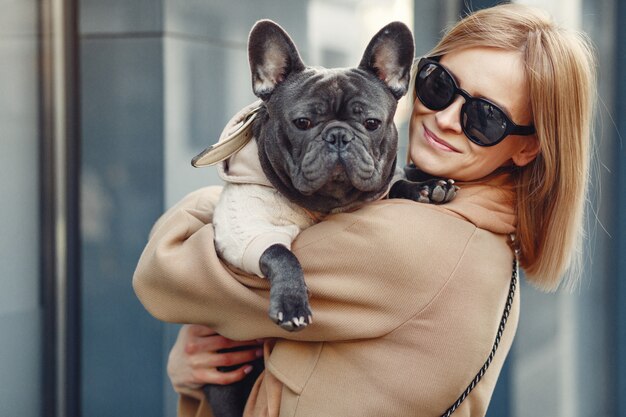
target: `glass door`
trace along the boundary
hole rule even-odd
[[[40,295],[40,223],[39,138],[40,92],[38,70],[39,33],[38,24],[38,1],[8,1],[0,1],[0,70],[0,165],[2,169],[0,182],[0,295],[0,415],[32,417],[39,416],[42,405],[41,384],[42,370],[41,353],[43,310]]]

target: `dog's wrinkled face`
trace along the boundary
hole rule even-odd
[[[330,211],[375,198],[385,191],[393,174],[397,149],[397,133],[393,120],[397,102],[388,90],[373,75],[356,70],[340,70],[308,69],[284,82],[284,86],[276,91],[266,103],[267,115],[257,139],[273,171],[287,195],[306,207],[318,211]]]
[[[413,56],[413,40],[409,30],[403,24],[393,23],[384,28],[370,42],[359,67],[348,69],[305,68],[291,40],[276,24],[263,20],[253,28],[250,38],[250,58],[255,93],[264,100],[265,105],[254,127],[259,149],[259,155],[264,172],[275,187],[288,198],[302,206],[315,211],[328,212],[344,210],[377,198],[385,193],[394,172],[397,148],[397,133],[393,120],[398,100],[407,90],[410,66]]]

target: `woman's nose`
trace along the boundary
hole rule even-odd
[[[458,96],[449,106],[442,110],[437,112],[435,116],[437,123],[440,129],[452,131],[456,133],[462,133],[462,130],[460,120],[460,114],[464,101],[464,97]]]

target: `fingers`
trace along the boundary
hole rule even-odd
[[[222,385],[232,384],[241,380],[248,374],[252,371],[253,367],[252,365],[245,365],[235,370],[228,372],[221,372],[215,369],[210,369],[199,371],[200,375],[197,375],[199,380],[201,380],[205,383],[209,383],[213,384]]]
[[[243,346],[259,346],[263,343],[259,341],[234,341],[217,334],[209,336],[192,338],[185,344],[185,352],[188,354],[192,354],[197,352],[212,351],[214,352],[219,350]]]
[[[238,365],[247,363],[263,356],[263,349],[251,349],[242,351],[221,353],[205,352],[199,353],[190,358],[192,368],[195,369],[206,368],[225,367]]]
[[[203,336],[209,336],[217,334],[214,330],[207,326],[194,324],[190,324],[182,326],[185,327],[190,336],[202,337]]]
[[[195,392],[204,384],[229,384],[243,379],[253,368],[249,363],[263,356],[262,344],[264,340],[240,341],[234,341],[221,336],[209,327],[200,325],[184,325],[179,332],[177,339],[168,356],[167,373],[175,390],[180,393]],[[237,369],[226,372],[220,372],[217,368],[239,367]],[[240,347],[239,351],[231,352],[224,352],[220,350]]]
[[[248,364],[228,372],[221,372],[214,368],[203,368],[195,369],[190,372],[189,379],[184,381],[181,383],[173,383],[174,389],[180,393],[185,392],[185,390],[196,390],[206,384],[225,385],[240,381],[253,370],[253,365]]]

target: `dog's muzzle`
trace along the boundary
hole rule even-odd
[[[354,139],[354,134],[351,128],[346,123],[340,122],[330,122],[324,129],[321,135],[323,140],[328,143],[329,147],[335,150],[340,151],[346,148],[349,143]]]

